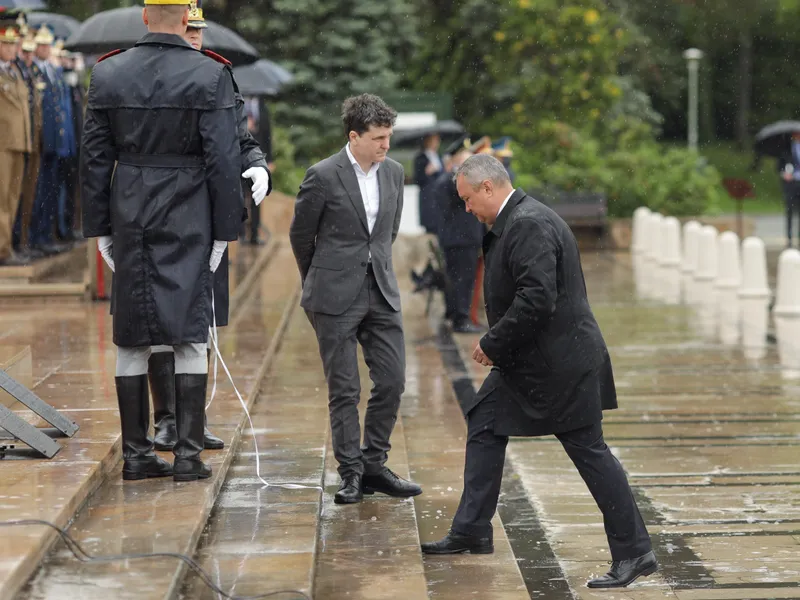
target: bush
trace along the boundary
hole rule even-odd
[[[668,147],[635,135],[630,127],[622,135],[627,140],[615,139],[608,146],[593,138],[582,135],[564,124],[546,123],[539,130],[547,134],[534,152],[519,149],[515,152],[516,160],[515,168],[520,174],[520,181],[535,181],[567,191],[603,192],[608,198],[609,215],[613,217],[630,217],[637,206],[647,206],[664,214],[678,216],[700,215],[714,208],[724,193],[719,173],[696,153],[683,148]]]
[[[273,188],[292,197],[296,195],[302,182],[305,171],[304,167],[295,164],[295,148],[292,143],[287,129],[273,125],[272,134],[273,159],[275,166],[273,174]]]

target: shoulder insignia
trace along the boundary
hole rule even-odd
[[[212,51],[208,50],[201,50],[205,55],[222,64],[228,67],[232,67],[232,63],[228,60],[222,56]]]
[[[119,54],[125,51],[124,49],[116,49],[100,57],[97,61],[97,63],[99,63],[106,59]]]

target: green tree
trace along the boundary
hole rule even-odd
[[[416,18],[410,3],[405,0],[389,2],[372,2],[368,0],[274,0],[258,3],[228,0],[224,5],[217,3],[209,4],[209,18],[217,17],[223,23],[236,29],[259,49],[262,55],[286,66],[295,76],[295,82],[283,91],[275,107],[274,120],[288,129],[299,156],[304,158],[319,157],[342,144],[344,139],[339,114],[341,103],[348,96],[365,92],[380,94],[399,88],[405,73],[405,62],[414,51],[417,39]]]

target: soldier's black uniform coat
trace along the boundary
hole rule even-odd
[[[149,33],[128,51],[99,61],[93,70],[83,135],[81,162],[83,229],[85,237],[112,236],[116,272],[112,301],[115,345],[129,347],[207,342],[211,313],[211,273],[208,265],[212,242],[237,240],[243,211],[241,184],[241,154],[233,79],[230,67],[195,50],[178,35]]]

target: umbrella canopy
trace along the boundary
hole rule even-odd
[[[45,24],[52,31],[55,38],[66,40],[80,28],[81,23],[76,19],[67,15],[43,12],[33,12],[26,15],[27,24],[35,29]]]
[[[4,9],[12,9],[16,8],[27,9],[42,9],[46,8],[46,2],[43,0],[0,0],[0,12]]]
[[[254,63],[246,66],[237,67],[234,71],[237,84],[242,95],[247,96],[270,96],[277,95],[283,86],[293,80],[293,75],[281,66],[267,59],[261,59]]]
[[[80,27],[67,41],[65,45],[66,49],[87,54],[104,54],[119,48],[126,49],[134,46],[137,41],[148,32],[142,21],[142,7],[127,7],[100,12],[85,21]],[[220,54],[236,65],[247,65],[259,59],[256,49],[233,31],[221,25],[207,20],[208,28],[204,30],[204,48]]]
[[[779,157],[790,150],[791,137],[793,133],[800,133],[800,121],[780,121],[763,128],[755,137],[755,151],[757,155],[761,156],[765,155],[773,157]]]
[[[460,123],[451,120],[439,121],[434,125],[426,127],[396,131],[392,137],[392,145],[397,148],[404,147],[419,146],[425,137],[429,135],[437,134],[441,136],[443,144],[455,140],[464,134],[464,128]]]

